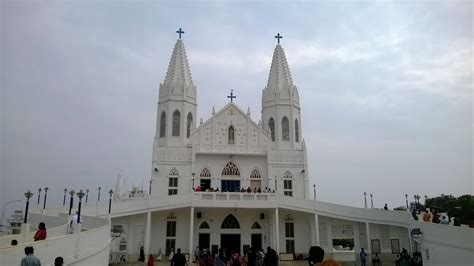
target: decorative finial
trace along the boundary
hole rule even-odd
[[[212,115],[215,115],[215,109],[213,105],[212,111]]]
[[[280,44],[280,39],[281,39],[284,37],[279,34],[281,33],[279,33],[273,38],[277,38],[278,44]]]
[[[248,116],[250,116],[250,108],[248,106],[247,115]]]
[[[179,28],[179,30],[175,32],[179,34],[179,39],[181,39],[181,35],[185,33],[182,29],[183,28]]]
[[[228,99],[229,97],[232,104],[234,98],[235,98],[237,97],[233,95],[233,90],[231,90],[230,96],[227,96]]]

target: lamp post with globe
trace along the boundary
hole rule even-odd
[[[81,211],[82,199],[85,194],[83,191],[84,190],[81,190],[75,194],[78,196],[79,200],[78,206],[77,221],[78,225],[81,221],[80,222],[81,215]]]
[[[112,189],[110,189],[108,193],[109,193],[110,196],[109,201],[108,213],[110,214],[111,212],[112,196],[113,194],[114,193]]]
[[[50,188],[46,187],[45,186],[44,191],[45,192],[43,206],[43,211],[46,207],[47,195],[47,193],[49,189]]]
[[[69,192],[70,196],[70,200],[69,213],[68,211],[69,215],[71,215],[71,213],[73,206],[73,200],[75,192],[74,190],[70,190]]]
[[[66,196],[67,192],[67,188],[64,189],[63,202],[63,206],[65,206]]]
[[[25,196],[27,200],[26,203],[24,219],[24,224],[26,224],[28,219],[29,203],[30,198],[34,195],[33,194],[29,189],[24,195]]]

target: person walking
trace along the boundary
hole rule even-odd
[[[24,251],[26,256],[22,258],[21,262],[21,266],[41,266],[41,263],[39,259],[35,256],[34,255],[34,249],[32,246],[28,246],[24,248]]]
[[[362,266],[366,266],[366,260],[367,254],[364,250],[364,248],[361,248],[361,252],[359,254],[361,265]]]
[[[181,253],[181,249],[179,248],[178,248],[176,253],[173,257],[171,261],[171,266],[185,266],[187,261],[186,260],[185,256]]]
[[[46,229],[45,224],[44,222],[40,222],[38,226],[38,230],[36,232],[34,236],[34,241],[45,240],[47,236],[47,232]]]

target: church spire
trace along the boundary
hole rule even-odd
[[[293,87],[293,83],[290,70],[287,61],[284,50],[280,44],[277,44],[274,50],[272,62],[269,76],[267,85],[267,89],[274,91],[289,90]]]
[[[169,86],[173,86],[178,88],[189,87],[194,87],[193,83],[186,54],[185,48],[182,39],[178,39],[174,47],[173,51],[164,82],[164,85]]]

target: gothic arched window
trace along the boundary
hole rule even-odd
[[[165,137],[166,133],[166,113],[164,111],[161,113],[160,122],[160,132],[159,134],[160,138],[163,137]]]
[[[210,228],[209,224],[205,221],[204,222],[203,221],[199,227],[201,229],[210,229]]]
[[[174,110],[173,117],[172,132],[172,136],[180,136],[180,123],[181,115],[179,111],[177,109],[175,112]]]
[[[299,124],[297,119],[295,119],[295,141],[298,142],[299,142]]]
[[[262,228],[260,224],[258,222],[254,222],[251,227],[251,229],[261,229]]]
[[[221,228],[224,229],[239,229],[240,227],[240,225],[237,219],[231,214],[229,214],[224,220],[222,223]]]
[[[178,181],[179,173],[177,169],[176,168],[172,168],[169,173],[169,184],[168,195],[176,195],[178,191]]]
[[[286,171],[283,177],[284,187],[284,195],[289,196],[293,196],[292,183],[293,177],[290,171]]]
[[[193,117],[191,113],[192,112],[189,112],[187,118],[187,135],[186,135],[188,139],[190,137],[190,133],[193,122]]]
[[[235,131],[233,126],[230,126],[228,130],[228,144],[235,144]]]
[[[270,118],[268,124],[269,128],[271,132],[271,137],[272,141],[275,141],[275,123],[273,118]]]
[[[282,122],[282,140],[284,141],[288,141],[290,140],[289,129],[289,121],[287,117],[283,117]]]
[[[256,169],[255,169],[251,172],[250,177],[252,179],[260,179],[261,177],[261,176],[258,170]]]
[[[207,169],[209,168],[205,168],[201,171],[200,176],[200,177],[204,177],[209,178],[211,177],[211,174],[209,170]]]
[[[238,168],[233,162],[228,162],[230,163],[227,163],[222,172],[222,175],[231,176],[240,176],[240,172]]]

